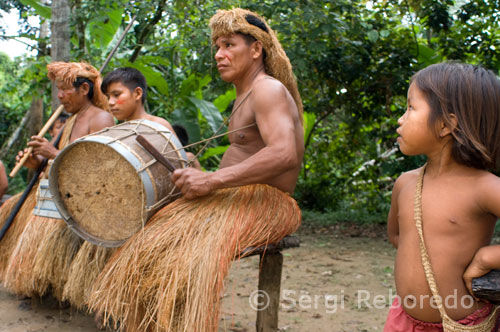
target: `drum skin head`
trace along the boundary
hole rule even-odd
[[[50,191],[54,197],[54,201],[64,219],[74,232],[84,239],[98,245],[113,247],[119,246],[144,227],[150,217],[160,208],[177,197],[176,189],[170,181],[170,173],[134,140],[138,133],[144,136],[178,168],[183,168],[186,164],[185,154],[176,138],[163,126],[158,129],[158,124],[141,120],[128,122],[85,137],[74,142],[61,151],[55,160],[50,173]],[[127,134],[128,125],[132,131]]]

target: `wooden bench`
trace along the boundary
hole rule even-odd
[[[278,329],[278,316],[280,300],[281,276],[282,276],[283,258],[281,251],[290,248],[295,248],[300,246],[300,240],[295,236],[287,236],[278,243],[260,247],[248,247],[239,256],[244,258],[256,255],[260,255],[260,265],[258,286],[259,294],[267,294],[268,298],[266,301],[259,301],[257,310],[256,329],[257,332],[276,332]]]

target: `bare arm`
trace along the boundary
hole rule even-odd
[[[398,248],[399,235],[398,210],[398,199],[402,184],[404,181],[404,175],[401,175],[396,181],[393,188],[391,200],[391,207],[388,216],[387,230],[388,234],[388,238],[391,244],[396,248]]]
[[[255,154],[238,164],[223,168],[213,173],[206,173],[191,169],[176,170],[173,174],[172,179],[177,187],[181,189],[186,198],[192,198],[205,195],[216,189],[226,188],[258,183],[264,183],[283,173],[296,167],[301,161],[297,158],[296,133],[293,113],[296,109],[290,110],[285,87],[270,80],[253,90],[250,102],[260,134],[265,146]]]
[[[264,182],[272,178],[296,167],[301,162],[297,157],[297,151],[294,121],[288,102],[285,88],[273,81],[269,81],[253,90],[252,103],[256,121],[260,134],[265,146],[255,154],[238,164],[218,170],[213,174],[212,179],[215,189],[231,187]]]
[[[470,293],[472,294],[471,282],[473,278],[481,277],[493,269],[500,269],[500,245],[492,245],[483,247],[478,250],[464,273],[463,279]],[[491,174],[479,181],[479,191],[481,195],[479,200],[484,211],[497,217],[500,218],[500,179]]]
[[[0,160],[0,200],[6,192],[8,188],[8,181],[6,173],[5,168],[2,162]]]

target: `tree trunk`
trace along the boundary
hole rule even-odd
[[[69,61],[70,57],[70,29],[69,25],[70,11],[70,7],[67,0],[53,0],[51,6],[52,10],[51,27],[51,57],[52,61]],[[52,112],[60,105],[57,95],[57,89],[54,82],[52,85]]]
[[[31,105],[29,111],[27,127],[28,138],[38,134],[43,125],[43,101],[40,95],[43,93],[40,89],[32,99]],[[40,39],[38,51],[37,58],[41,58],[47,54],[47,45],[44,39],[48,37],[48,23],[46,19],[41,19],[40,28],[40,32],[39,37]],[[28,182],[33,175],[33,170],[28,170]],[[46,1],[42,1],[42,4],[46,4]]]

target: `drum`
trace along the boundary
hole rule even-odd
[[[34,215],[56,219],[63,219],[56,206],[53,200],[53,198],[49,190],[49,179],[40,179],[39,184],[37,191],[36,201],[36,205],[33,211]]]
[[[63,149],[54,160],[49,176],[50,189],[57,207],[63,218],[72,230],[82,238],[95,244],[108,247],[117,247],[142,228],[150,217],[160,208],[180,195],[170,179],[170,172],[136,141],[137,135],[142,135],[177,168],[184,168],[187,164],[187,157],[177,137],[162,125],[148,120],[133,120],[78,139]]]

